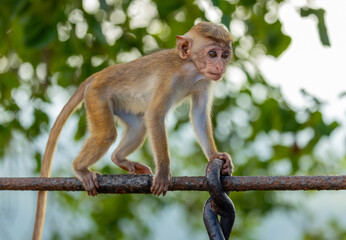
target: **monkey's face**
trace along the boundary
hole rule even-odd
[[[230,60],[231,54],[231,48],[226,46],[222,46],[221,44],[216,44],[215,42],[201,48],[199,53],[197,54],[198,58],[195,58],[195,63],[200,72],[205,76],[215,81],[219,80],[226,71],[226,66]]]
[[[230,41],[226,42],[211,38],[203,37],[194,34],[186,36],[177,36],[177,45],[179,56],[183,59],[190,59],[195,65],[199,71],[201,73],[206,77],[211,79],[215,81],[219,80],[225,72],[227,63],[230,61],[232,50]]]

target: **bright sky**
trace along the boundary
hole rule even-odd
[[[312,17],[306,18],[300,17],[298,10],[300,6],[305,6],[306,1],[292,0],[286,3],[281,7],[279,12],[280,18],[283,23],[283,29],[285,33],[292,37],[292,42],[290,46],[279,59],[269,58],[262,59],[260,62],[260,67],[271,84],[281,86],[283,92],[286,98],[295,106],[302,106],[305,104],[299,90],[304,88],[308,92],[327,102],[327,104],[323,111],[326,115],[326,120],[332,120],[336,118],[345,123],[346,117],[346,97],[340,99],[339,95],[346,90],[346,78],[345,73],[346,63],[345,59],[346,47],[346,22],[344,14],[346,9],[346,1],[324,1],[320,0],[314,1],[313,7],[326,9],[325,21],[328,30],[331,47],[323,47],[319,39],[316,22]]]
[[[279,59],[270,58],[266,57],[259,62],[260,67],[270,84],[280,86],[285,97],[293,106],[300,107],[306,104],[300,92],[302,88],[327,103],[322,110],[326,121],[338,120],[344,126],[336,132],[330,140],[319,147],[322,152],[332,151],[341,157],[345,155],[346,103],[346,97],[340,98],[340,94],[346,91],[346,63],[345,59],[346,49],[346,19],[344,15],[346,8],[346,1],[326,1],[318,0],[309,2],[314,3],[313,8],[322,8],[326,10],[325,20],[328,30],[331,47],[323,47],[319,39],[316,22],[313,18],[302,18],[298,11],[299,7],[305,6],[307,1],[295,0],[289,0],[280,8],[279,15],[283,25],[283,29],[286,34],[292,37],[292,42],[290,46]],[[267,216],[268,217],[259,227],[258,239],[268,239],[268,235],[273,239],[302,239],[302,233],[298,226],[301,222],[303,227],[308,220],[306,216],[309,211],[312,215],[319,211],[318,217],[309,223],[313,228],[318,229],[323,225],[319,220],[337,219],[342,222],[343,218],[338,212],[343,212],[345,196],[343,192],[321,192],[314,194],[312,198],[307,200],[307,194],[296,193],[290,194],[300,206],[305,205],[296,212],[285,212],[275,211]],[[320,213],[320,205],[329,202],[326,213]],[[326,159],[330,159],[330,155],[326,155]]]

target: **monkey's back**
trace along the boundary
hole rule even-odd
[[[169,84],[174,73],[174,69],[179,68],[179,65],[184,64],[175,49],[169,49],[167,50],[162,50],[126,63],[119,64],[111,66],[95,74],[94,80],[89,84],[87,91],[98,91],[98,94],[102,95],[105,100],[109,101],[113,111],[122,110],[136,114],[139,113],[145,113],[156,91],[159,91],[163,84]],[[121,110],[117,108],[121,106]]]

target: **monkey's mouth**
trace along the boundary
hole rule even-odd
[[[211,79],[214,80],[218,80],[222,77],[222,73],[218,73],[208,72],[208,74],[209,74]]]

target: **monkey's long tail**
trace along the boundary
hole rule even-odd
[[[63,126],[69,117],[77,107],[82,102],[85,90],[92,77],[83,82],[61,111],[50,132],[48,140],[43,158],[40,177],[49,177],[51,174],[51,168],[53,157],[56,147],[59,136]],[[47,191],[39,191],[38,194],[36,213],[35,223],[34,228],[32,239],[35,240],[40,240],[42,236],[43,227],[45,218],[46,207],[47,195]]]

